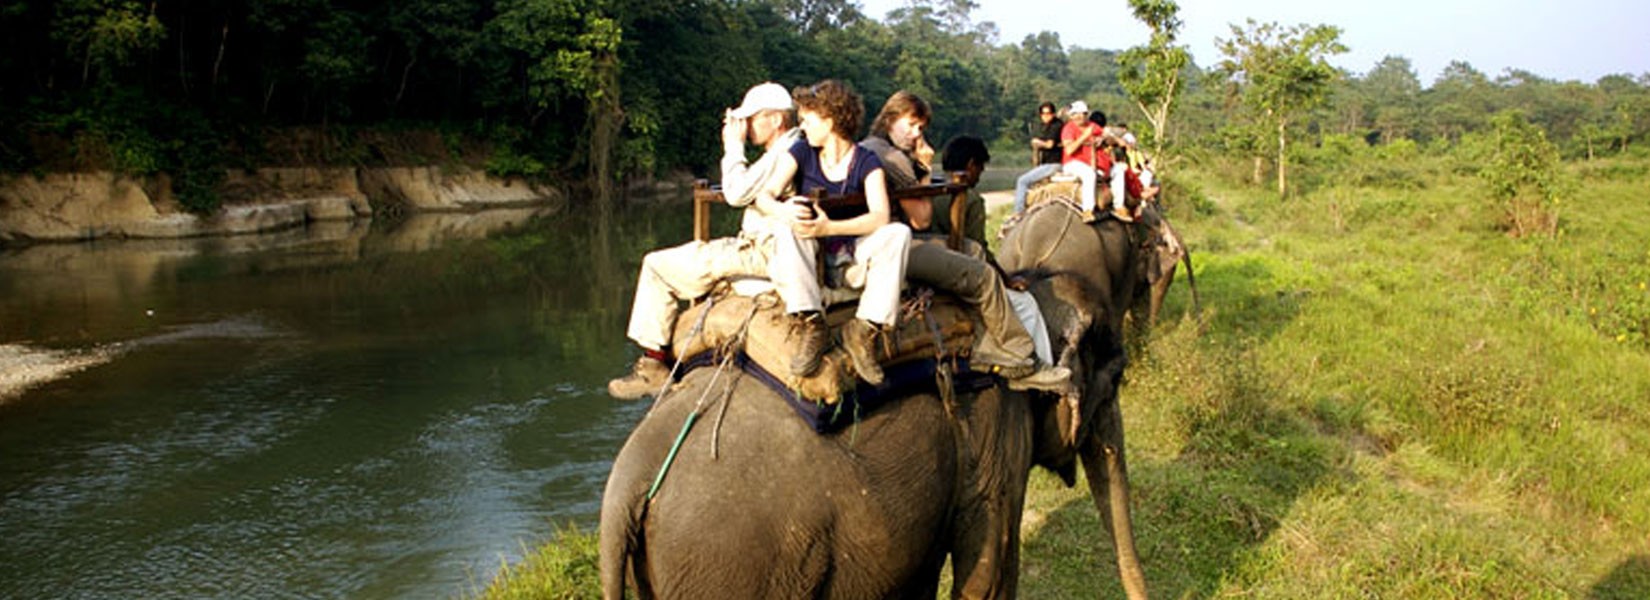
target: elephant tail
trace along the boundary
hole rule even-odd
[[[1194,315],[1201,315],[1201,310],[1200,301],[1195,280],[1195,275],[1192,263],[1191,254],[1189,248],[1183,248],[1181,259],[1185,266],[1187,282],[1191,296],[1193,312]]]
[[[643,575],[646,571],[642,564],[641,529],[647,506],[647,500],[639,495],[634,498],[621,498],[619,503],[610,498],[602,511],[599,534],[599,571],[603,600],[624,600],[627,576],[634,574],[639,598],[652,598],[650,586]]]

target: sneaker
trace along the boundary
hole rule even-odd
[[[1112,207],[1111,212],[1112,216],[1123,222],[1129,223],[1133,223],[1135,219],[1131,212],[1125,207]]]
[[[819,370],[823,356],[830,343],[830,339],[828,329],[821,314],[816,311],[793,315],[793,328],[801,329],[801,341],[790,364],[791,375],[802,377],[811,376]]]
[[[847,351],[860,378],[872,385],[880,385],[885,379],[876,356],[876,337],[879,333],[879,327],[862,319],[855,319],[843,328],[843,345]]]
[[[611,380],[608,384],[609,394],[615,398],[625,400],[633,400],[657,394],[670,376],[670,370],[663,362],[651,357],[643,356],[636,361],[631,373],[624,377]]]
[[[1061,366],[1049,366],[1045,365],[1022,377],[1008,379],[1008,387],[1013,390],[1023,391],[1028,390],[1036,390],[1052,392],[1060,392],[1069,386],[1071,373],[1068,368]]]

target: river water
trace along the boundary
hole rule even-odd
[[[603,386],[636,355],[622,334],[641,254],[688,238],[688,210],[683,204],[604,217],[520,209],[465,215],[418,215],[397,223],[329,224],[271,235],[174,241],[133,241],[41,246],[0,252],[0,344],[97,359],[92,366],[0,402],[0,598],[452,597],[476,591],[499,569],[571,522],[593,527],[610,461],[647,404],[611,401]]]

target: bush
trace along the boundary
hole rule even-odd
[[[1557,230],[1554,210],[1561,199],[1569,193],[1570,184],[1566,175],[1559,167],[1557,150],[1547,139],[1544,130],[1531,123],[1520,111],[1504,111],[1491,118],[1493,131],[1486,161],[1477,173],[1488,186],[1490,195],[1502,204],[1506,224],[1512,235],[1519,237],[1532,233],[1553,233]]]

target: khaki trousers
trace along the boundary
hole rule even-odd
[[[984,334],[977,336],[974,351],[975,360],[994,365],[1015,366],[1026,364],[1034,354],[1035,344],[1028,330],[1032,326],[1022,322],[1006,294],[1006,290],[999,272],[984,260],[984,251],[977,243],[965,239],[964,250],[975,255],[953,251],[946,247],[944,236],[920,236],[911,245],[907,275],[910,279],[954,294],[980,311]],[[1041,313],[1035,313],[1040,328]]]
[[[681,300],[695,299],[708,293],[719,280],[736,277],[766,277],[774,246],[772,237],[765,234],[741,233],[738,237],[716,239],[705,242],[694,241],[674,247],[657,250],[645,255],[640,272],[627,332],[627,336],[645,349],[659,350],[670,343]]]
[[[855,317],[880,325],[894,325],[897,318],[900,290],[906,272],[908,250],[911,245],[911,229],[902,223],[889,223],[868,234],[856,238],[853,253],[853,262],[847,271],[847,283],[851,288],[862,289]],[[816,259],[820,245],[817,239],[796,237],[790,229],[780,228],[773,233],[773,251],[767,274],[786,306],[787,313],[824,310],[823,299]]]

